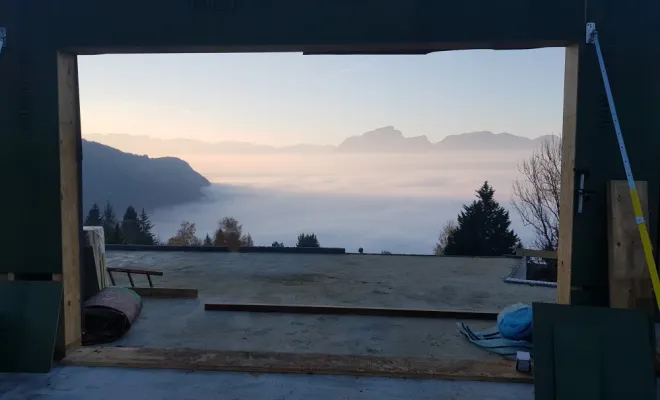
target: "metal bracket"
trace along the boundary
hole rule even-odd
[[[586,43],[590,44],[594,43],[595,39],[595,35],[597,34],[596,28],[596,24],[592,22],[586,24]]]
[[[590,194],[594,192],[585,189],[585,180],[589,175],[588,171],[584,170],[578,170],[576,169],[575,173],[579,174],[579,181],[577,191],[578,198],[577,211],[578,215],[583,213],[584,202],[588,200]]]
[[[516,371],[524,373],[531,373],[532,367],[531,355],[529,352],[521,351],[517,351],[516,358]]]

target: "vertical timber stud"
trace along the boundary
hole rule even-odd
[[[577,120],[577,108],[579,57],[579,45],[573,45],[566,48],[565,61],[564,95],[562,141],[561,181],[560,204],[560,212],[557,278],[557,303],[562,304],[570,304],[572,261],[573,231],[573,220],[575,213],[575,148]]]
[[[58,353],[64,355],[68,351],[81,345],[81,304],[80,281],[80,243],[79,190],[79,154],[78,143],[80,135],[80,129],[79,120],[80,116],[78,94],[77,55],[57,52],[59,130],[60,172],[61,207],[63,304],[62,321],[60,325],[63,329],[63,343],[59,344]]]

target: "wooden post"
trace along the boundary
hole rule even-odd
[[[628,308],[645,309],[653,312],[655,303],[651,280],[632,206],[629,187],[626,181],[610,181],[608,187],[608,258],[609,292],[610,306],[614,308]],[[636,185],[645,218],[648,222],[648,183],[640,180]]]
[[[64,355],[68,351],[81,345],[81,291],[80,278],[81,268],[80,239],[81,222],[79,216],[79,212],[78,169],[80,168],[78,142],[80,135],[78,89],[77,58],[75,54],[57,53],[58,93],[59,108],[60,170],[62,261],[63,305],[62,311],[61,332],[57,351],[59,355]]]
[[[557,276],[557,303],[562,304],[570,304],[571,300],[573,229],[573,220],[575,211],[575,148],[577,125],[577,111],[579,52],[579,44],[566,47],[565,62],[564,95],[562,139],[561,185],[560,202],[560,210]]]

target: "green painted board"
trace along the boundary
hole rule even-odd
[[[623,399],[656,400],[656,382],[654,365],[655,349],[655,335],[653,323],[648,315],[642,311],[539,303],[533,303],[534,329],[534,379],[536,400],[618,400]]]
[[[657,165],[657,154],[660,148],[660,46],[649,45],[660,41],[660,2],[656,0],[590,0],[585,3],[586,21],[592,21],[596,24],[613,96],[635,180],[648,181],[649,231],[654,244],[658,244],[658,233],[660,170]],[[572,286],[608,288],[607,229],[607,182],[613,180],[625,180],[626,178],[594,46],[581,42],[579,61],[577,131],[575,147],[575,169],[587,172],[584,189],[590,192],[581,213],[574,216],[573,233]],[[608,302],[604,301],[589,304],[607,306]]]
[[[52,366],[54,349],[58,328],[62,297],[62,282],[42,281],[7,281],[0,283],[0,372],[33,372],[44,373],[50,371]]]

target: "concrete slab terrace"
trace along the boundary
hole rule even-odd
[[[0,400],[48,399],[53,400],[182,400],[186,399],[223,400],[309,400],[400,400],[404,399],[427,400],[436,399],[487,400],[532,400],[534,396],[532,384],[512,384],[481,382],[419,380],[338,376],[229,373],[156,370],[141,370],[114,368],[58,367],[47,375],[11,374],[0,374]]]
[[[107,346],[159,348],[187,348],[209,350],[336,354],[341,355],[372,355],[379,356],[469,359],[501,359],[498,355],[490,353],[468,342],[457,330],[456,324],[459,320],[449,319],[405,318],[383,317],[285,314],[203,311],[203,302],[198,300],[162,299],[145,299],[142,313],[125,337]],[[463,321],[478,330],[495,325],[493,321]]]
[[[112,346],[164,348],[168,347],[219,350],[266,351],[438,358],[495,359],[500,358],[470,343],[455,329],[458,320],[380,317],[249,313],[204,311],[203,303],[212,299],[223,301],[414,308],[497,310],[517,302],[554,301],[555,290],[551,288],[509,284],[502,282],[520,260],[509,258],[430,257],[406,256],[263,254],[241,253],[113,252],[107,253],[107,266],[163,270],[165,276],[153,278],[157,286],[199,288],[200,298],[196,300],[145,299],[142,313],[128,334]],[[492,326],[493,321],[465,321],[472,327],[480,329]]]
[[[234,302],[256,302],[280,304],[342,305],[378,307],[452,309],[494,311],[518,302],[556,302],[556,289],[504,283],[502,279],[510,274],[520,260],[515,258],[492,258],[370,255],[324,255],[233,253],[165,252],[131,252],[109,251],[106,256],[107,266],[151,269],[163,271],[165,276],[153,278],[156,286],[198,288],[201,299]],[[116,274],[117,284],[129,285],[124,274]],[[136,284],[147,286],[146,278],[136,277]]]

